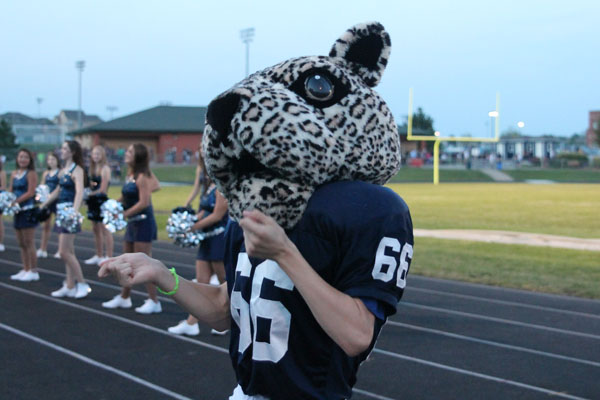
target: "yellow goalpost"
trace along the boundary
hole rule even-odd
[[[434,136],[412,135],[413,103],[413,89],[409,88],[409,95],[408,117],[407,128],[407,140],[412,141],[434,141],[433,168],[433,182],[435,185],[439,185],[439,150],[440,142],[444,141],[455,142],[499,142],[500,98],[499,92],[496,95],[496,110],[489,113],[489,117],[495,117],[495,133],[493,138],[461,137],[442,137],[439,131],[435,132]]]

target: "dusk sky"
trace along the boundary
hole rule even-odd
[[[490,136],[489,112],[495,108],[496,92],[501,96],[500,131],[516,127],[519,120],[525,123],[522,133],[528,135],[570,135],[586,131],[589,110],[600,110],[600,0],[543,1],[396,1],[198,1],[22,1],[4,0],[0,6],[0,113],[19,112],[35,117],[39,114],[36,98],[41,97],[40,116],[52,118],[62,109],[77,109],[78,77],[74,62],[85,59],[86,65],[83,74],[83,110],[107,120],[109,116],[108,106],[117,106],[114,117],[124,116],[166,102],[176,105],[202,106],[243,78],[245,69],[245,47],[240,38],[240,29],[255,27],[255,35],[250,47],[250,71],[256,71],[292,57],[308,55],[327,55],[334,41],[348,28],[357,23],[376,20],[382,23],[391,35],[392,51],[389,65],[377,90],[388,103],[398,123],[402,123],[408,111],[408,89],[414,87],[414,103],[434,118],[434,126],[444,136],[455,135]]]

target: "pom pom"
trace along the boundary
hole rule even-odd
[[[73,208],[72,203],[58,203],[57,206],[56,220],[56,224],[70,233],[74,233],[78,230],[80,226],[83,221],[83,217],[78,211]]]
[[[192,226],[198,221],[193,209],[184,207],[176,207],[167,222],[166,228],[169,238],[174,239],[174,244],[183,247],[198,247],[202,241],[208,237],[215,236],[223,232],[226,228],[222,227],[218,227],[207,232],[195,231],[195,232],[191,230]]]
[[[50,191],[48,186],[44,184],[40,184],[42,185],[38,185],[35,191],[35,201],[39,203],[44,203],[48,198],[50,194]]]
[[[127,221],[125,221],[123,214],[123,208],[122,204],[117,201],[113,199],[109,199],[101,205],[101,211],[102,221],[106,228],[112,233],[124,229],[127,225]]]
[[[5,191],[0,194],[0,209],[4,215],[8,216],[12,216],[19,212],[20,208],[19,204],[12,205],[16,199],[16,195],[11,192]]]

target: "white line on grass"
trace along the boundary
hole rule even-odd
[[[190,400],[190,398],[177,393],[138,377],[95,360],[73,351],[57,345],[40,338],[27,333],[0,322],[0,328],[19,336],[27,339],[49,348],[67,355],[85,363],[117,375],[175,399],[184,400]]]

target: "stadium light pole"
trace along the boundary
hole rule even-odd
[[[41,118],[41,103],[43,102],[43,98],[39,97],[36,98],[37,106],[37,110],[38,118]]]
[[[253,39],[254,35],[255,29],[251,27],[252,28],[247,28],[240,31],[240,36],[243,43],[245,43],[246,47],[246,55],[245,76],[249,76],[249,46]]]
[[[85,61],[84,60],[80,60],[75,63],[75,65],[77,70],[79,71],[78,78],[79,85],[78,86],[78,129],[82,129],[82,73],[84,69],[85,65]]]
[[[114,111],[118,110],[118,107],[114,106],[107,106],[106,108],[109,112],[109,120],[111,120],[113,119],[113,115]]]

